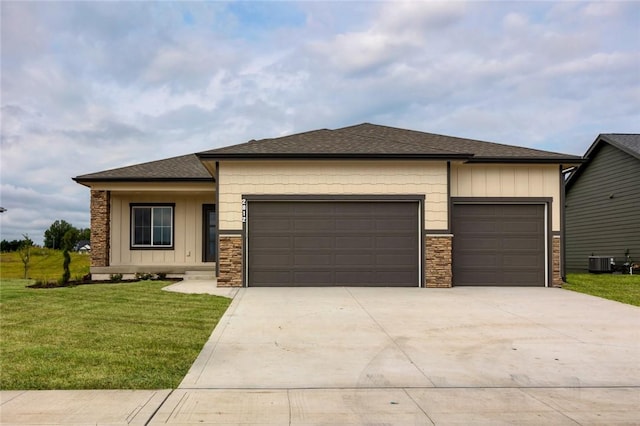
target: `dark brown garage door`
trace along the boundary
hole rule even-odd
[[[248,207],[248,286],[417,286],[419,281],[419,230],[417,202],[283,202],[250,201]]]
[[[455,286],[545,286],[544,205],[498,205],[455,204],[453,210],[453,277]]]

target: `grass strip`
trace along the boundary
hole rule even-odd
[[[614,274],[567,274],[567,284],[563,285],[563,288],[616,301],[636,306],[640,306],[640,275]]]
[[[187,372],[230,303],[230,299],[215,296],[182,294],[162,291],[167,282],[149,281],[121,284],[99,284],[50,289],[35,289],[25,288],[32,280],[4,280],[0,282],[1,339],[0,344],[0,388],[4,390],[33,389],[152,389],[175,388]]]

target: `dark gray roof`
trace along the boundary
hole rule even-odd
[[[323,158],[431,158],[464,159],[468,161],[535,162],[570,162],[579,161],[579,157],[547,151],[428,133],[366,123],[334,130],[323,129],[283,137],[251,141],[241,144],[198,153],[199,158],[302,158],[306,157]]]
[[[471,162],[520,162],[575,163],[580,162],[580,157],[540,150],[416,131],[364,123],[335,130],[323,129],[276,138],[264,139],[207,151],[78,176],[73,179],[80,183],[90,182],[143,181],[211,181],[213,178],[199,159],[264,158],[350,158],[421,159],[458,159]]]
[[[186,155],[119,168],[78,176],[73,179],[80,183],[86,182],[115,181],[213,181],[212,177],[199,159],[194,153]]]
[[[590,148],[585,155],[587,158],[601,139],[607,142],[621,150],[639,159],[640,159],[640,134],[621,134],[612,133],[608,134],[601,134],[594,144]]]

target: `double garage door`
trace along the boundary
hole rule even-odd
[[[422,280],[421,265],[421,248],[420,203],[416,201],[250,201],[248,211],[247,283],[252,287],[285,286],[384,286],[417,287]],[[468,204],[454,204],[452,211],[453,249],[453,273],[454,285],[466,285],[545,286],[545,254],[544,205]]]
[[[357,201],[283,202],[249,202],[248,215],[248,285],[253,287],[264,286],[406,286],[417,287],[420,281],[420,249],[419,202],[373,202]]]

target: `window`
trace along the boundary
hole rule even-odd
[[[131,248],[153,248],[168,249],[173,248],[173,217],[174,205],[131,205]]]

